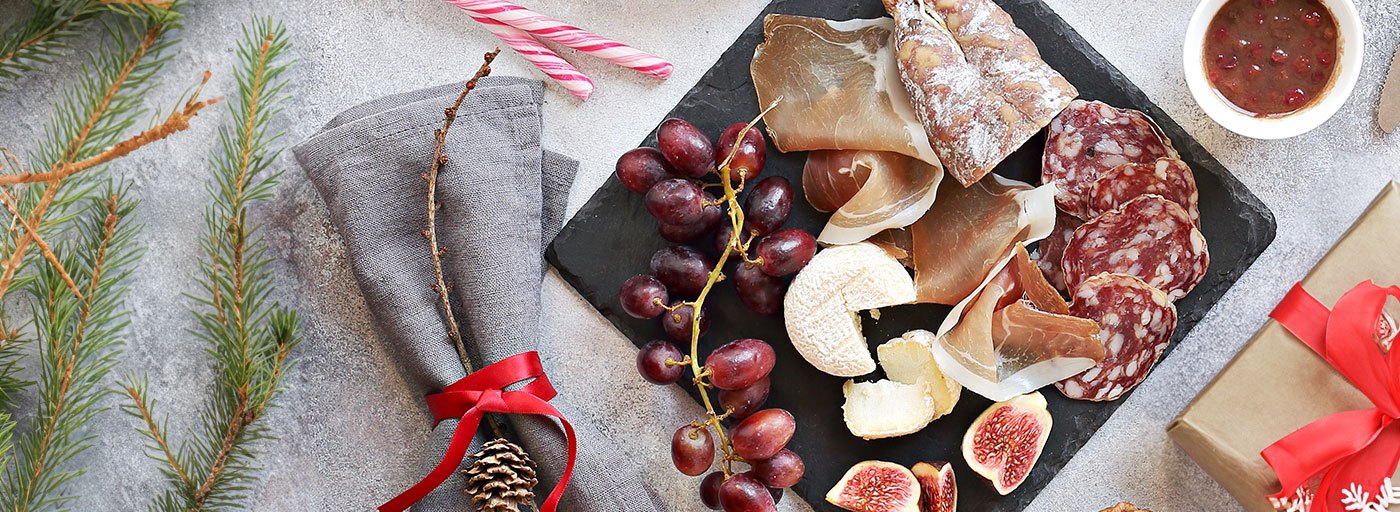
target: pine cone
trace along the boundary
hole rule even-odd
[[[1144,509],[1140,509],[1130,503],[1125,502],[1121,502],[1113,506],[1105,509],[1099,512],[1151,512],[1150,510]]]
[[[465,490],[481,512],[520,512],[528,507],[533,509],[535,497],[533,491],[538,482],[534,465],[525,450],[513,443],[504,439],[497,439],[484,444],[480,452],[472,455],[475,460],[469,468],[463,471],[468,480]]]

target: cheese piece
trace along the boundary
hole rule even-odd
[[[807,361],[821,371],[840,377],[853,377],[867,374],[875,370],[876,366],[861,330],[859,311],[910,303],[915,300],[916,294],[912,278],[901,264],[882,249],[870,243],[858,244],[828,248],[819,252],[793,280],[784,299],[784,316],[787,332],[794,346]]]

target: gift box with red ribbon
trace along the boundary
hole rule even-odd
[[[1400,184],[1392,182],[1311,272],[1283,298],[1264,327],[1168,427],[1169,436],[1250,512],[1277,510],[1324,512],[1351,510],[1400,510],[1400,383],[1400,355],[1392,351],[1396,314],[1400,307],[1400,266],[1394,258],[1400,239]]]

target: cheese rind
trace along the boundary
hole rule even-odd
[[[788,335],[803,358],[819,370],[835,376],[852,377],[868,374],[877,368],[861,329],[859,311],[910,303],[917,298],[913,280],[903,266],[879,247],[869,243],[858,244],[828,248],[819,252],[793,280],[784,299],[784,318]]]

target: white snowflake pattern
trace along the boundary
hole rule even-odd
[[[1400,505],[1400,488],[1394,487],[1391,478],[1386,477],[1372,500],[1372,494],[1364,490],[1361,485],[1353,483],[1342,491],[1343,497],[1341,503],[1346,511],[1361,512],[1386,512],[1391,505]]]

